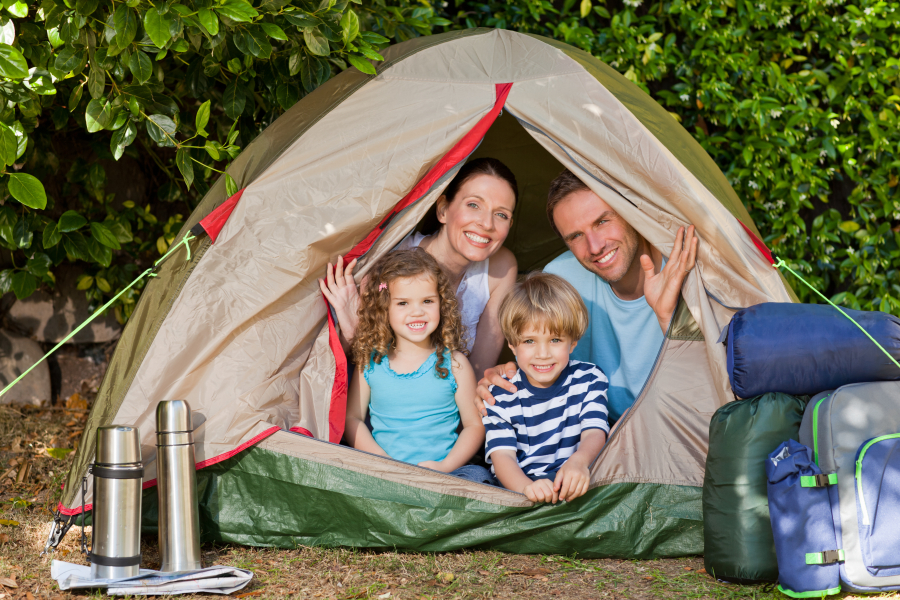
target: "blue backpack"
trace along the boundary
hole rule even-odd
[[[836,593],[840,591],[869,592],[900,590],[900,382],[877,382],[849,385],[813,397],[805,411],[800,431],[800,444],[790,439],[772,453],[766,463],[769,506],[779,568],[780,589],[791,597],[805,597]]]

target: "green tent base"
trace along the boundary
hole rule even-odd
[[[701,488],[644,483],[620,483],[597,487],[573,502],[531,507],[509,507],[429,491],[255,447],[198,472],[201,541],[286,548],[313,546],[411,550],[431,552],[470,549],[488,549],[527,554],[576,554],[584,558],[627,557],[646,559],[700,554],[703,550]],[[143,498],[143,533],[157,533],[158,505],[156,487],[145,490]]]

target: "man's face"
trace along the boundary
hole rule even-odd
[[[566,244],[580,263],[587,269],[609,283],[616,283],[626,275],[635,260],[640,243],[640,235],[606,203],[590,190],[581,190],[570,194],[557,204],[553,212],[553,219]]]

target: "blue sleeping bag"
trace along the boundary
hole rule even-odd
[[[771,392],[780,392],[793,395],[812,395],[849,384],[900,379],[900,369],[849,319],[831,306],[789,303],[764,303],[736,312],[727,329],[727,368],[732,389],[738,397],[747,398]],[[886,313],[843,309],[896,359],[900,359],[900,319]]]

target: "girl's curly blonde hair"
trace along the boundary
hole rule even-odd
[[[389,324],[390,284],[397,279],[427,276],[436,281],[440,304],[440,322],[437,328],[430,336],[437,355],[436,371],[443,380],[449,375],[449,371],[444,365],[444,353],[456,351],[466,353],[465,333],[456,296],[450,285],[449,280],[433,257],[420,247],[388,253],[375,263],[367,277],[367,283],[361,291],[361,301],[359,307],[359,321],[351,349],[353,358],[360,371],[366,370],[372,360],[379,364],[395,344],[394,333]]]

